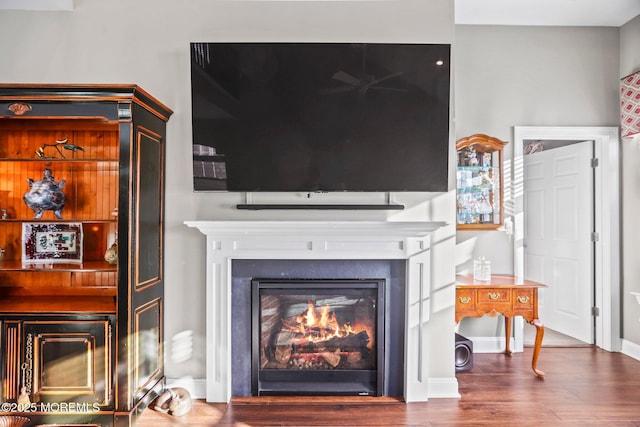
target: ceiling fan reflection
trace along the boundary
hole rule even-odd
[[[345,84],[341,86],[319,90],[321,94],[332,94],[350,92],[356,92],[359,99],[365,96],[369,90],[396,92],[402,93],[408,91],[403,88],[386,86],[380,85],[380,83],[397,77],[403,74],[403,72],[394,72],[383,77],[377,78],[372,74],[366,73],[366,46],[363,47],[362,71],[357,77],[342,70],[336,71],[331,78]]]

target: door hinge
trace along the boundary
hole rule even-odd
[[[591,311],[592,315],[592,316],[596,316],[596,317],[600,315],[600,311],[598,307],[592,307]]]
[[[599,240],[599,233],[597,232],[592,232],[591,235],[591,241],[594,242],[598,242]]]
[[[599,159],[597,158],[592,158],[591,161],[591,167],[594,168],[599,166]]]

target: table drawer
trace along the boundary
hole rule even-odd
[[[459,287],[456,291],[456,311],[471,311],[475,310],[475,289],[459,289]]]
[[[507,288],[483,288],[477,290],[477,308],[483,311],[488,315],[493,316],[498,313],[508,316],[513,316],[513,309],[511,297],[512,295],[511,290]]]
[[[534,289],[514,289],[514,308],[519,309],[530,309],[534,307]]]
[[[478,297],[478,303],[489,303],[493,304],[498,303],[509,303],[511,299],[511,289],[491,288],[487,288],[485,289],[478,289],[477,293]]]

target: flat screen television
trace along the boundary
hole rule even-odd
[[[312,43],[191,43],[191,81],[194,191],[293,192],[373,191],[386,192],[416,191],[439,192],[448,190],[450,66],[450,44]]]

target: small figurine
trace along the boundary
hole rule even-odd
[[[58,184],[55,180],[50,169],[45,169],[43,177],[40,181],[35,181],[31,178],[27,179],[30,189],[24,194],[23,199],[26,205],[34,211],[34,219],[40,219],[45,210],[52,210],[57,219],[62,219],[62,210],[66,202],[66,195],[61,191],[67,181],[61,180]]]
[[[116,265],[118,261],[118,246],[117,239],[105,252],[104,257],[105,261],[112,265]]]
[[[189,391],[181,387],[166,388],[156,399],[152,404],[152,408],[158,412],[167,413],[174,416],[179,417],[189,412],[192,407],[192,399]]]
[[[18,405],[25,405],[23,406],[27,408],[29,407],[31,402],[28,394],[26,391],[26,387],[22,386],[20,390],[20,393],[17,400]]]
[[[476,150],[472,147],[469,147],[465,150],[464,155],[464,166],[477,166],[478,162]]]
[[[78,151],[85,151],[81,146],[69,143],[68,138],[63,139],[55,141],[55,144],[44,144],[35,151],[36,157],[43,159],[53,159],[57,157],[53,156],[49,156],[45,154],[45,147],[54,147],[56,151],[60,154],[61,158],[67,158],[60,149],[59,147],[63,147],[65,149],[73,152]]]

